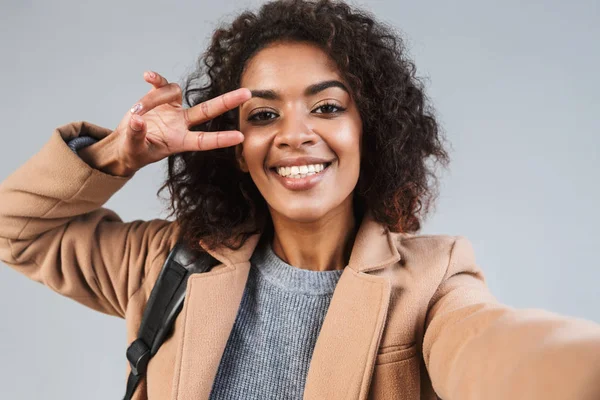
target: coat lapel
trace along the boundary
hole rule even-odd
[[[347,267],[343,273],[336,288],[317,341],[311,361],[305,388],[304,399],[308,400],[327,399],[365,399],[367,395],[373,366],[383,329],[389,303],[390,287],[387,279],[359,273]]]
[[[173,381],[173,399],[182,400],[191,400],[208,399],[226,344],[234,324],[247,280],[250,267],[249,259],[259,238],[255,235],[249,239],[241,249],[236,251],[209,251],[209,253],[223,263],[213,268],[210,272],[192,275],[188,281],[185,301],[182,313],[183,318],[182,334],[177,351]]]
[[[398,261],[400,257],[389,232],[367,215],[363,220],[354,243],[349,264],[345,269],[337,285],[313,352],[304,393],[304,400],[331,399],[367,399],[374,364],[385,324],[391,292],[391,283],[387,277],[371,275],[364,272],[383,268]]]

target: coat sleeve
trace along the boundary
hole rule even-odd
[[[85,122],[78,122],[58,127],[40,151],[0,183],[0,261],[57,292],[96,310],[109,314],[124,317],[129,298],[139,289],[154,258],[167,252],[173,244],[174,222],[158,219],[147,221],[138,220],[126,223],[112,210],[101,206],[130,179],[109,175],[91,167],[76,155],[65,142],[83,133],[101,139],[111,133],[107,129]]]
[[[472,245],[466,238],[458,236],[452,247],[446,274],[430,303],[423,346],[424,360],[435,391],[444,400],[472,400],[529,399],[562,400],[566,399],[593,400],[600,399],[600,325],[585,320],[565,317],[541,310],[517,310],[498,303],[488,290],[481,271],[476,264]]]

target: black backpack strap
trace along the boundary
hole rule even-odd
[[[220,262],[209,254],[193,252],[179,240],[170,252],[164,264],[146,305],[137,338],[127,349],[127,358],[131,367],[131,372],[128,378],[126,392],[124,400],[130,400],[147,368],[148,362],[156,353],[171,331],[175,320],[183,306],[188,278],[191,274],[206,272]]]

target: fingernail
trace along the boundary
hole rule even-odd
[[[138,113],[142,108],[142,104],[140,103],[138,103],[134,105],[130,110],[131,113],[134,114]]]
[[[156,73],[152,72],[154,71],[149,71],[148,74],[148,76],[152,79],[156,78]]]

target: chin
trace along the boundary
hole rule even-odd
[[[327,215],[330,209],[325,209],[321,207],[308,206],[304,205],[299,205],[296,207],[292,207],[291,208],[289,204],[283,207],[272,207],[272,212],[274,211],[281,216],[285,218],[296,222],[303,223],[310,223],[318,221]]]

